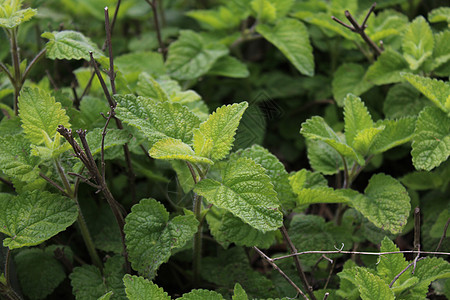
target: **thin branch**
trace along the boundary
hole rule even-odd
[[[97,64],[95,60],[94,59],[92,51],[89,52],[90,56],[90,60],[91,64],[94,68],[95,73],[102,87],[104,93],[108,102],[110,107],[115,107],[116,105],[115,101],[112,98],[106,85],[105,81],[104,81]]]
[[[195,185],[196,183],[197,185],[197,177],[195,172],[192,166],[189,162],[186,161],[186,163],[189,169],[193,179]]]
[[[396,275],[389,285],[389,286],[391,289],[396,280],[398,280],[399,277],[409,269],[412,265],[416,264],[416,262],[421,260],[426,258],[424,257],[421,258],[416,260],[416,259],[412,262],[400,272]]]
[[[105,15],[105,24],[106,38],[106,42],[109,54],[110,70],[109,68],[108,75],[110,79],[110,80],[112,92],[113,95],[116,94],[115,79],[116,75],[114,71],[113,55],[111,37],[111,30],[109,16],[108,7],[105,7],[104,11]]]
[[[421,227],[420,214],[420,208],[418,207],[417,206],[414,210],[414,250],[419,251],[420,251],[420,231]]]
[[[9,78],[12,85],[13,83],[13,86],[15,81],[12,75],[6,66],[7,65],[4,65],[1,61],[0,63],[0,69],[4,71]]]
[[[449,217],[444,227],[444,230],[440,240],[435,251],[438,251],[442,244],[444,239],[446,238],[447,229],[448,229],[450,223],[450,219]]]
[[[267,261],[273,268],[277,270],[284,279],[296,290],[298,294],[300,294],[303,298],[308,300],[307,296],[306,296],[298,286],[273,262],[273,259],[269,258],[266,254],[261,251],[261,250],[254,246],[253,248],[259,253],[261,257]]]
[[[72,172],[68,172],[68,175],[71,175],[77,177],[79,179],[92,187],[96,188],[96,189],[100,190],[101,187],[100,186],[93,183],[83,176],[77,173]]]
[[[59,185],[54,181],[41,172],[39,173],[40,177],[41,177],[57,189],[64,195],[67,197],[71,198],[71,196],[67,193],[65,189]]]
[[[107,132],[107,128],[110,122],[110,121],[114,114],[114,109],[112,106],[103,129],[102,131],[101,148],[101,165],[102,177],[105,178],[106,178],[105,173],[106,172],[105,169],[106,163],[105,165],[104,150],[105,139]]]
[[[157,37],[159,45],[159,51],[162,53],[164,61],[166,60],[167,52],[167,50],[162,39],[161,33],[161,29],[158,18],[158,9],[157,0],[145,0],[150,6],[152,10],[154,18],[154,24],[157,35]]]
[[[35,64],[43,57],[46,52],[46,48],[43,48],[33,59],[28,65],[22,76],[21,83],[21,85],[23,85],[29,73]]]

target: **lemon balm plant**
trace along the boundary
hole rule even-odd
[[[296,297],[307,299],[419,299],[449,296],[450,285],[449,242],[445,235],[450,222],[449,194],[450,100],[448,40],[450,12],[446,7],[428,9],[427,20],[415,12],[424,8],[412,1],[383,1],[379,10],[364,1],[318,1],[262,0],[228,1],[216,5],[205,0],[189,4],[181,1],[77,1],[34,2],[3,0],[0,9],[0,24],[5,33],[0,53],[5,63],[1,62],[0,181],[0,221],[1,251],[0,294],[7,299],[51,299],[56,298],[97,299],[266,299]],[[281,107],[293,107],[274,130],[260,118],[261,105],[248,90],[263,88],[273,92]],[[38,32],[43,19],[53,23],[77,15],[73,22],[44,33],[35,40],[41,46],[28,65],[21,55],[33,56],[25,46],[33,25]],[[273,153],[261,145],[244,142],[249,133],[262,143],[264,134]],[[326,103],[329,107],[304,114],[307,108]],[[293,143],[297,146],[295,155],[286,155]],[[136,26],[136,38],[125,33]],[[313,98],[308,105],[297,98]],[[116,5],[111,13],[105,6]]]

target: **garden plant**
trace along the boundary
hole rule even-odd
[[[382,0],[377,3],[365,0],[42,0],[0,0],[0,240],[0,299],[234,299],[450,299],[450,238],[446,237],[450,221],[450,9],[447,1]]]

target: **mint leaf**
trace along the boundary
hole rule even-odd
[[[282,225],[282,214],[279,210],[279,201],[271,183],[269,176],[265,174],[264,168],[257,164],[253,160],[246,158],[239,158],[220,164],[221,181],[210,179],[206,179],[199,181],[193,191],[206,198],[207,201],[218,207],[226,209],[249,225],[264,232],[276,230]]]
[[[76,31],[67,30],[63,31],[45,32],[40,36],[49,40],[46,45],[46,56],[51,59],[64,59],[71,60],[73,59],[78,60],[82,59],[90,61],[90,56],[89,52],[93,52],[93,58],[98,59],[105,56],[92,41],[81,33]]]
[[[162,204],[153,199],[142,199],[139,204],[134,205],[125,220],[124,230],[126,237],[126,244],[129,255],[129,259],[134,269],[147,277],[152,278],[154,277],[159,266],[163,263],[168,261],[172,250],[184,246],[193,236],[197,230],[198,222],[193,215],[177,216],[169,221],[169,214]]]
[[[325,175],[332,175],[337,173],[343,169],[343,163],[342,159],[337,151],[329,145],[321,140],[317,140],[307,139],[306,143],[307,145],[307,153],[308,159],[312,169]]]
[[[395,179],[390,176],[381,173],[373,175],[368,184],[363,195],[355,195],[352,199],[352,203],[356,210],[362,213],[371,222],[378,227],[395,234],[400,232],[406,224],[407,219],[410,212],[410,198],[405,188]]]
[[[394,300],[395,298],[393,291],[390,289],[388,284],[384,282],[381,278],[371,273],[364,268],[358,268],[355,279],[356,279],[356,283],[361,294],[361,298],[364,300],[377,300],[381,299],[390,300]]]
[[[35,145],[40,145],[48,141],[49,138],[54,139],[58,125],[63,125],[67,128],[70,127],[69,118],[66,114],[65,110],[61,108],[61,103],[55,101],[55,98],[45,91],[37,88],[30,88],[24,87],[21,92],[19,98],[19,114],[26,137]]]
[[[232,296],[232,300],[248,300],[248,297],[245,291],[239,283],[236,283],[234,289],[234,295]]]
[[[364,130],[372,128],[374,124],[371,116],[368,110],[360,98],[355,96],[356,95],[348,94],[344,101],[344,113],[345,133],[346,141],[350,146],[354,145],[354,140],[357,135]]]
[[[377,273],[388,285],[409,263],[405,259],[403,254],[391,254],[380,257],[380,260],[377,266]],[[380,252],[395,252],[400,250],[389,238],[385,237],[381,243]],[[411,277],[410,272],[405,272],[395,282],[393,287],[399,286],[406,280]]]
[[[386,117],[390,119],[405,117],[417,116],[427,103],[416,89],[407,83],[401,83],[395,85],[389,89],[385,100],[383,106],[383,111]]]
[[[180,140],[171,138],[168,138],[157,141],[150,150],[149,153],[150,156],[156,159],[167,160],[182,160],[194,163],[203,163],[212,165],[214,163],[210,159],[196,155],[190,146],[184,143]]]
[[[166,74],[163,58],[161,53],[146,51],[144,52],[133,52],[114,57],[114,63],[120,71],[125,74],[134,74],[131,78],[136,79],[139,74],[143,72],[148,72],[154,76],[162,75]]]
[[[361,131],[357,134],[354,140],[353,144],[353,148],[360,154],[364,156],[368,154],[369,150],[373,145],[379,135],[384,131],[385,127],[383,126],[378,126],[380,127],[372,128],[368,128]]]
[[[166,66],[172,77],[179,80],[188,80],[197,78],[207,73],[218,59],[228,53],[228,49],[224,45],[217,43],[209,43],[204,40],[202,36],[190,30],[182,30],[178,39],[170,45],[169,52],[166,63]]]
[[[139,75],[138,88],[138,94],[141,96],[148,97],[157,102],[165,102],[169,101],[169,97],[162,85],[158,82],[151,76],[144,72]]]
[[[108,149],[115,146],[120,146],[128,143],[130,139],[129,135],[126,131],[117,129],[110,129],[107,130],[104,142],[104,150]],[[91,151],[92,155],[95,155],[101,153],[102,141],[102,136],[103,128],[96,128],[93,130],[88,132],[86,136],[87,141]]]
[[[399,82],[402,81],[401,72],[409,71],[409,67],[407,62],[403,56],[399,53],[392,49],[389,48],[384,51],[381,54],[378,58],[368,69],[364,78],[369,82],[376,85],[381,85]]]
[[[98,268],[92,265],[84,265],[80,267],[75,267],[69,277],[73,288],[73,292],[77,300],[81,300],[96,299],[100,297],[105,294],[108,290],[102,278],[102,274]]]
[[[20,9],[22,5],[22,1],[2,1],[0,9],[0,26],[8,29],[12,29],[29,20],[37,13],[37,10],[32,8]]]
[[[337,69],[333,76],[332,85],[332,89],[334,98],[339,106],[343,106],[345,98],[350,92],[356,96],[362,95],[366,91],[370,89],[373,85],[364,78],[364,75],[366,71],[364,67],[358,64],[352,63],[344,63]]]
[[[250,75],[249,71],[246,65],[237,59],[231,56],[223,56],[216,61],[207,74],[210,75],[215,75],[228,77],[233,78],[245,78]]]
[[[130,125],[137,128],[149,139],[151,146],[159,140],[164,139],[169,137],[180,140],[187,144],[191,144],[193,134],[192,131],[199,126],[200,120],[191,112],[186,108],[177,103],[170,103],[166,102],[156,103],[148,98],[136,97],[133,95],[116,95],[115,98],[118,104],[115,111],[118,118]]]
[[[428,257],[424,259],[419,261],[418,260],[414,274],[414,275],[419,278],[419,283],[412,287],[410,294],[422,299],[426,297],[430,283],[438,279],[445,278],[450,278],[450,264],[446,261],[441,258],[432,257]]]
[[[263,22],[271,22],[275,21],[277,16],[276,13],[276,9],[275,7],[270,1],[266,0],[252,0],[250,3],[251,9],[252,7],[253,14],[256,18]]]
[[[194,130],[193,139],[194,150],[196,155],[212,159],[214,161],[220,160],[227,156],[232,146],[237,128],[244,112],[248,106],[247,102],[242,102],[220,107],[216,111],[212,113],[206,121],[201,124],[199,128]]]
[[[312,50],[312,47],[309,40],[309,35],[305,25],[297,20],[287,18],[283,18],[278,20],[274,27],[264,24],[258,24],[255,30],[271,43],[277,47],[302,74],[309,76],[314,76],[314,62]]]
[[[186,15],[198,21],[201,25],[207,29],[214,30],[221,30],[233,28],[237,27],[239,25],[240,19],[232,10],[224,6],[220,6],[214,10],[210,9],[206,10],[192,10],[186,13]]]
[[[438,166],[447,159],[450,154],[450,118],[438,108],[430,106],[425,108],[420,114],[417,120],[414,139],[412,145],[412,160],[416,169],[422,169],[428,171]]]
[[[416,122],[416,118],[412,117],[406,117],[396,120],[383,120],[376,123],[376,126],[384,127],[383,131],[380,132],[374,139],[369,152],[373,154],[377,154],[382,153],[392,148],[408,142],[413,138],[415,127]]]
[[[431,69],[435,69],[443,65],[449,61],[450,59],[450,44],[447,42],[450,38],[450,30],[447,30],[434,34],[435,44],[431,65]],[[450,21],[450,16],[449,19]]]
[[[403,36],[402,48],[404,57],[409,64],[411,70],[416,70],[423,64],[425,60],[433,54],[434,43],[434,39],[432,31],[429,25],[423,16],[419,16],[412,21]]]
[[[123,278],[123,282],[125,286],[125,291],[128,299],[131,300],[153,299],[164,300],[168,300],[172,299],[164,290],[152,282],[142,277],[138,276],[133,276],[127,273]]]
[[[66,229],[69,226],[74,223],[78,215],[77,207],[73,201],[62,196],[43,191],[38,190],[31,192],[24,192],[17,196],[6,194],[0,194],[0,231],[8,236],[3,241],[3,245],[12,249],[20,248],[26,246],[32,246],[37,245]]]
[[[184,295],[180,298],[177,299],[184,300],[197,300],[201,299],[210,300],[224,300],[224,299],[221,294],[218,293],[213,291],[198,289],[194,290],[191,291],[191,292],[183,294]]]

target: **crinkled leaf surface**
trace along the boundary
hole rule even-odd
[[[412,160],[416,169],[430,170],[438,166],[447,159],[450,154],[450,119],[446,114],[436,107],[426,107],[420,114],[417,121],[416,126],[414,139],[412,145]]]
[[[368,69],[364,78],[369,82],[376,85],[381,85],[399,82],[402,81],[401,72],[409,71],[409,67],[407,62],[402,55],[394,50],[388,48],[384,51],[381,54],[378,58]]]
[[[69,120],[65,110],[61,108],[61,103],[55,101],[55,98],[45,91],[38,88],[28,88],[26,87],[22,89],[19,98],[19,114],[26,137],[34,144],[37,145],[43,144],[49,137],[53,139],[57,133],[56,130],[59,125],[63,125],[67,128],[70,127]]]
[[[376,140],[378,136],[379,135],[384,131],[385,127],[383,126],[378,126],[380,127],[368,128],[363,130],[359,132],[358,133],[355,137],[353,143],[353,148],[360,154],[364,156],[368,154],[369,150],[372,146]]]
[[[234,137],[240,121],[244,112],[248,106],[248,102],[242,102],[220,107],[212,113],[206,121],[202,123],[198,129],[194,130],[193,142],[195,153],[196,155],[212,159],[214,162],[222,159],[230,152],[234,139]]]
[[[450,30],[447,30],[434,34],[435,44],[430,68],[434,70],[435,69],[446,63],[450,60],[450,43],[449,45],[448,41],[450,38]],[[450,21],[450,16],[449,19]]]
[[[223,296],[215,291],[199,289],[195,289],[188,293],[183,294],[183,296],[178,299],[183,300],[197,300],[201,299],[210,300],[224,300]]]
[[[393,254],[382,256],[377,266],[377,274],[388,284],[409,264],[404,258],[403,254],[399,253],[400,254]],[[395,252],[400,250],[389,238],[385,237],[381,243],[380,252]],[[405,280],[411,277],[409,272],[406,272],[398,278],[393,287],[401,285]]]
[[[142,199],[139,204],[133,206],[130,214],[126,217],[125,222],[124,230],[126,237],[126,244],[129,255],[129,259],[133,268],[141,274],[149,278],[153,278],[159,266],[163,263],[168,261],[172,250],[181,247],[192,238],[197,230],[198,222],[194,215],[178,216],[169,221],[169,214],[162,204],[153,199]]]
[[[130,139],[129,135],[126,131],[117,129],[109,129],[106,134],[104,142],[104,150],[116,146],[120,146],[126,144]],[[101,152],[102,142],[102,134],[103,128],[95,128],[95,129],[87,133],[86,138],[92,154],[93,155],[99,154]]]
[[[193,163],[200,163],[213,164],[213,161],[205,157],[197,156],[189,145],[185,144],[181,140],[177,139],[168,138],[157,141],[150,150],[149,153],[150,156],[156,159],[167,160],[182,160],[187,161]]]
[[[37,12],[37,10],[32,8],[20,9],[23,1],[13,1],[2,1],[0,8],[0,26],[8,29],[12,29],[25,22],[31,19]]]
[[[144,72],[139,75],[139,79],[137,87],[137,91],[140,96],[147,97],[151,98],[157,102],[165,102],[169,101],[169,97],[162,85],[151,76]]]
[[[306,141],[307,147],[307,153],[308,159],[312,169],[325,175],[332,175],[338,173],[343,167],[343,163],[342,159],[339,154],[336,150],[326,143],[320,140],[315,140],[309,139]]]
[[[419,278],[419,283],[412,287],[411,291],[411,295],[417,295],[419,299],[423,299],[426,297],[429,287],[430,283],[435,280],[443,278],[450,278],[450,263],[449,263],[441,258],[432,257],[428,257],[424,259],[417,262],[416,269],[414,275]]]
[[[314,76],[314,62],[312,50],[312,47],[309,40],[309,35],[305,25],[298,20],[286,18],[283,18],[278,20],[274,27],[273,26],[262,24],[257,25],[256,30],[260,34],[279,49],[299,71],[301,73],[308,76]]]
[[[400,233],[405,225],[410,212],[410,198],[405,188],[395,179],[390,176],[380,173],[372,176],[367,187],[366,187],[364,195],[360,194],[356,195],[352,198],[352,202],[353,206],[374,224],[378,227],[395,234]]]
[[[417,116],[427,103],[427,102],[414,87],[407,83],[400,83],[391,87],[388,92],[383,105],[383,111],[386,117],[390,119],[405,117]]]
[[[187,144],[191,144],[193,133],[193,129],[199,126],[201,120],[186,108],[177,103],[172,103],[166,102],[156,103],[148,98],[140,97],[136,97],[133,95],[116,95],[115,98],[118,104],[115,111],[118,118],[130,125],[139,129],[149,140],[152,145],[159,140],[170,137],[175,139],[179,139]]]
[[[346,98],[347,94],[351,93],[357,96],[361,95],[366,91],[370,89],[373,85],[364,78],[364,75],[366,71],[364,67],[359,64],[351,63],[344,63],[337,69],[333,76],[332,85],[332,89],[334,98],[339,106],[344,106],[344,99]]]
[[[377,300],[381,299],[390,300],[394,300],[395,298],[393,291],[389,287],[388,283],[386,283],[379,277],[371,273],[364,268],[358,268],[355,279],[356,279],[356,283],[360,292],[361,299],[366,300]]]
[[[131,300],[156,299],[161,300],[171,300],[172,298],[161,288],[152,282],[142,277],[138,276],[134,276],[127,274],[123,277],[123,281],[125,286],[125,291],[128,299]]]
[[[396,120],[385,120],[377,122],[375,126],[384,127],[383,131],[380,132],[374,139],[370,148],[370,153],[375,154],[382,153],[392,148],[400,145],[405,143],[409,141],[413,138],[415,127],[416,121],[416,117],[407,117]]]
[[[181,80],[195,79],[207,73],[218,59],[228,53],[228,49],[224,45],[217,43],[209,43],[204,40],[202,36],[190,30],[182,30],[178,39],[170,45],[168,52],[169,52],[166,63],[166,66],[172,77]]]
[[[354,140],[357,135],[364,130],[372,128],[374,124],[371,116],[367,108],[361,100],[360,98],[355,96],[356,95],[348,94],[344,101],[344,113],[345,133],[346,141],[351,147],[354,143]]]
[[[403,36],[403,40],[402,45],[403,55],[412,70],[416,70],[422,65],[425,60],[433,54],[434,43],[434,39],[432,31],[429,25],[423,16],[419,16],[412,21]]]
[[[24,192],[17,196],[6,194],[0,194],[0,231],[9,236],[3,240],[3,245],[12,249],[20,248],[26,246],[32,246],[37,245],[66,229],[69,226],[74,223],[78,215],[77,207],[73,201],[62,196],[44,191],[37,190],[32,192]]]
[[[51,59],[64,59],[71,60],[73,59],[78,60],[82,59],[90,61],[90,56],[89,52],[92,52],[95,59],[98,59],[104,56],[95,43],[81,33],[76,31],[67,30],[63,31],[45,32],[41,36],[50,40],[46,43],[46,56]]]
[[[255,228],[264,232],[276,230],[282,225],[283,216],[279,209],[279,201],[270,181],[270,177],[265,174],[265,169],[250,159],[246,158],[237,158],[229,161],[220,165],[221,182],[210,178],[199,181],[193,191],[206,198],[206,200],[214,205],[229,211],[234,215]]]

